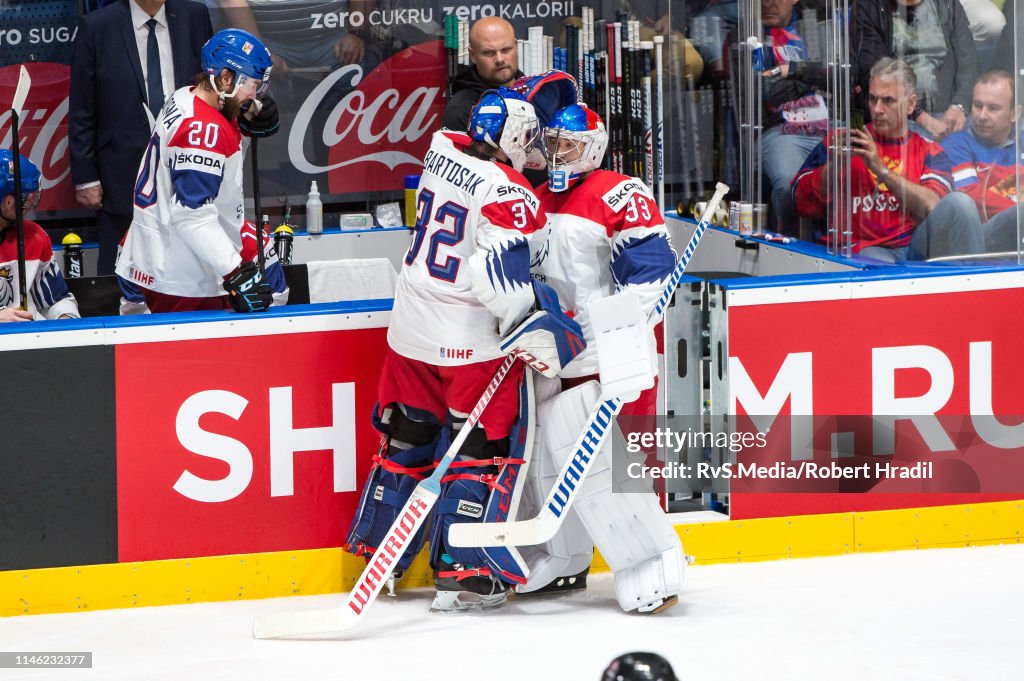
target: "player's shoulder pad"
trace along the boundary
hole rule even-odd
[[[653,194],[643,181],[615,173],[608,172],[600,178],[605,187],[600,187],[601,199],[613,213],[617,213],[624,209],[634,195],[639,195],[654,200]]]
[[[174,122],[170,131],[172,136],[167,146],[180,149],[190,149],[227,157],[239,151],[241,147],[241,134],[236,121],[228,120],[215,109],[197,97],[192,102],[192,111],[187,111],[184,106],[182,119]]]
[[[37,223],[26,219],[24,222],[26,260],[31,260],[48,261],[52,256],[52,244],[51,239],[42,227]]]
[[[490,196],[491,200],[499,203],[518,200],[524,201],[534,214],[540,209],[540,201],[533,189],[523,175],[513,168],[501,163],[496,163],[493,165],[501,171],[501,175],[496,177]]]

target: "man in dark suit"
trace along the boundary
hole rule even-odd
[[[99,244],[98,275],[113,274],[118,245],[132,221],[133,191],[141,159],[151,134],[149,115],[156,116],[165,99],[176,89],[188,85],[201,70],[201,48],[213,33],[208,7],[192,0],[120,0],[81,17],[71,63],[69,134],[72,178],[76,188],[76,198],[82,205],[96,210]]]

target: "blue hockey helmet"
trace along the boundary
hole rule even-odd
[[[545,129],[544,147],[547,157],[549,188],[556,192],[564,191],[580,180],[585,174],[601,166],[608,143],[608,136],[604,123],[597,113],[581,104],[571,104],[556,112]]]
[[[524,95],[527,100],[534,106],[539,123],[543,127],[547,126],[557,111],[578,101],[578,94],[576,81],[570,74],[559,70],[551,70],[544,73],[530,76],[523,76],[513,82],[510,88]]]
[[[30,210],[39,202],[41,174],[37,166],[22,154],[20,163],[21,181],[21,187],[25,211]],[[14,163],[14,155],[12,151],[7,149],[0,149],[0,202],[7,196],[15,194]]]
[[[253,96],[261,96],[268,88],[272,64],[270,51],[258,38],[240,29],[230,28],[216,32],[203,47],[201,57],[202,68],[212,81],[225,67],[236,73],[235,88],[231,93],[221,93],[222,98],[232,97],[251,80],[256,84]]]
[[[541,153],[537,146],[539,135],[539,127],[534,109],[521,93],[503,87],[485,92],[471,112],[468,133],[474,141],[485,143],[504,152],[516,170],[521,171],[531,156],[536,160],[537,155]]]

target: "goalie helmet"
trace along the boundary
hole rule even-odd
[[[643,652],[634,652],[622,655],[614,659],[606,669],[602,677],[602,681],[677,681],[677,678],[669,662],[663,657],[655,653]]]
[[[247,88],[252,89],[251,98],[262,96],[268,87],[272,64],[270,52],[260,40],[243,30],[231,28],[218,31],[203,46],[201,57],[201,65],[221,99],[230,98]],[[220,93],[214,81],[223,68],[229,69],[235,73],[234,91],[228,93]]]
[[[523,76],[514,81],[509,87],[523,95],[534,107],[540,126],[545,128],[556,113],[563,108],[578,101],[577,85],[575,79],[568,73],[558,70],[552,70],[541,74],[530,76]]]
[[[485,92],[473,109],[470,117],[468,133],[474,141],[482,142],[505,153],[516,170],[521,172],[532,151],[536,149],[539,136],[539,128],[536,115],[532,105],[519,93],[507,88]]]
[[[27,212],[33,209],[38,202],[40,194],[40,184],[41,174],[37,166],[22,154],[20,163],[21,183],[21,189],[23,197],[23,210]],[[7,196],[15,194],[14,163],[14,157],[13,152],[7,149],[0,149],[0,202]]]
[[[575,184],[587,173],[601,166],[608,143],[608,135],[603,122],[598,114],[581,104],[572,104],[561,109],[554,115],[545,130],[545,141],[550,189],[555,192],[565,191]]]

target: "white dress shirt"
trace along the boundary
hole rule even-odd
[[[173,67],[172,51],[165,6],[162,5],[154,17],[157,22],[155,29],[160,54],[162,87],[165,102],[175,90],[175,83]],[[129,4],[144,81],[148,86],[148,43],[149,29],[146,24],[151,17],[133,0]]]

